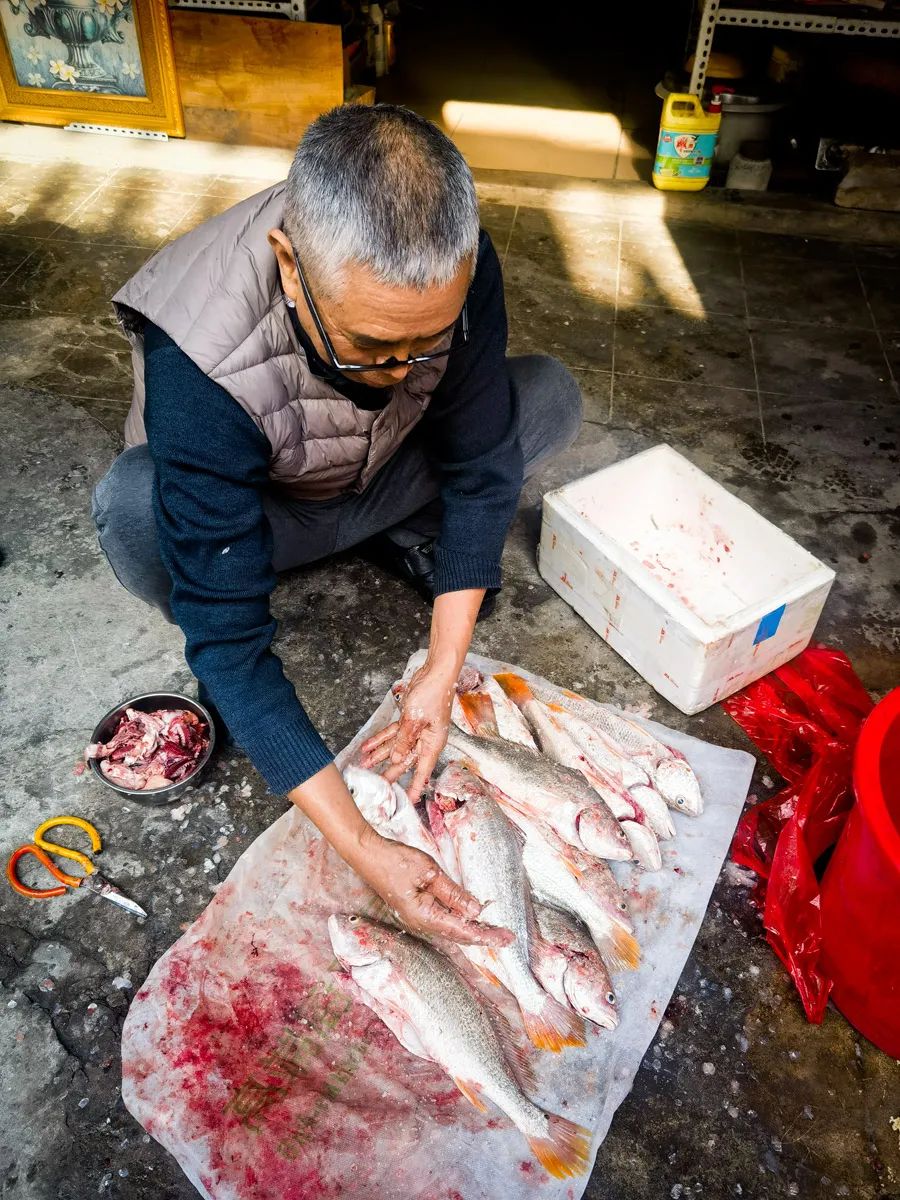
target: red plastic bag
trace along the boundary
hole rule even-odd
[[[852,789],[853,753],[860,727],[874,705],[844,654],[823,646],[816,646],[724,702],[723,706],[787,782],[785,787],[773,797],[752,807],[740,821],[732,847],[732,858],[758,873],[764,893],[764,925],[768,942],[786,966],[798,990],[808,1019],[818,1024],[822,1019],[832,984],[821,963],[821,918],[815,862],[836,842],[854,800]]]

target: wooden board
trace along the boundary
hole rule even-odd
[[[171,13],[174,48],[187,136],[219,142],[294,149],[307,125],[322,113],[344,102],[343,60],[340,28],[329,25],[175,9]]]

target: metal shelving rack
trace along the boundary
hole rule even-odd
[[[801,33],[834,34],[882,38],[900,38],[900,20],[895,20],[843,15],[830,15],[820,10],[751,9],[722,4],[720,0],[706,0],[700,18],[689,91],[698,97],[702,97],[716,26],[731,26],[752,29],[788,30]]]

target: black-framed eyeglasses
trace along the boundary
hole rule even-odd
[[[292,246],[292,252],[302,292],[311,316],[330,360],[332,367],[344,373],[359,373],[375,371],[384,371],[445,358],[454,350],[467,343],[469,339],[469,330],[467,302],[464,303],[459,319],[461,340],[454,345],[451,337],[451,344],[445,349],[426,353],[399,360],[392,356],[381,362],[368,364],[346,363],[340,361],[325,328],[312,297],[297,254]]]

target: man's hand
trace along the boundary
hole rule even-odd
[[[461,944],[484,944],[498,947],[513,941],[512,931],[476,922],[482,906],[473,896],[451,880],[428,855],[421,851],[384,838],[370,828],[361,843],[359,860],[350,862],[358,874],[386,903],[408,929],[416,934],[444,937]]]
[[[362,765],[371,769],[387,761],[389,765],[383,775],[393,783],[411,767],[415,767],[408,793],[414,804],[418,801],[446,743],[455,685],[469,646],[484,590],[470,589],[440,595],[435,599],[428,658],[412,678],[400,703],[402,717],[362,744]]]
[[[389,765],[383,776],[393,783],[415,763],[415,768],[412,781],[407,791],[414,804],[418,801],[446,743],[456,676],[431,668],[427,662],[412,678],[400,702],[402,717],[362,744],[362,766],[372,769],[387,761]]]
[[[366,822],[353,800],[337,767],[332,763],[289,793],[290,800],[311,819],[344,860],[387,904],[412,931],[425,935],[441,936],[460,943],[500,946],[507,944],[514,937],[509,931],[476,922],[482,906],[477,900],[451,880],[430,857],[421,851],[383,838]]]

